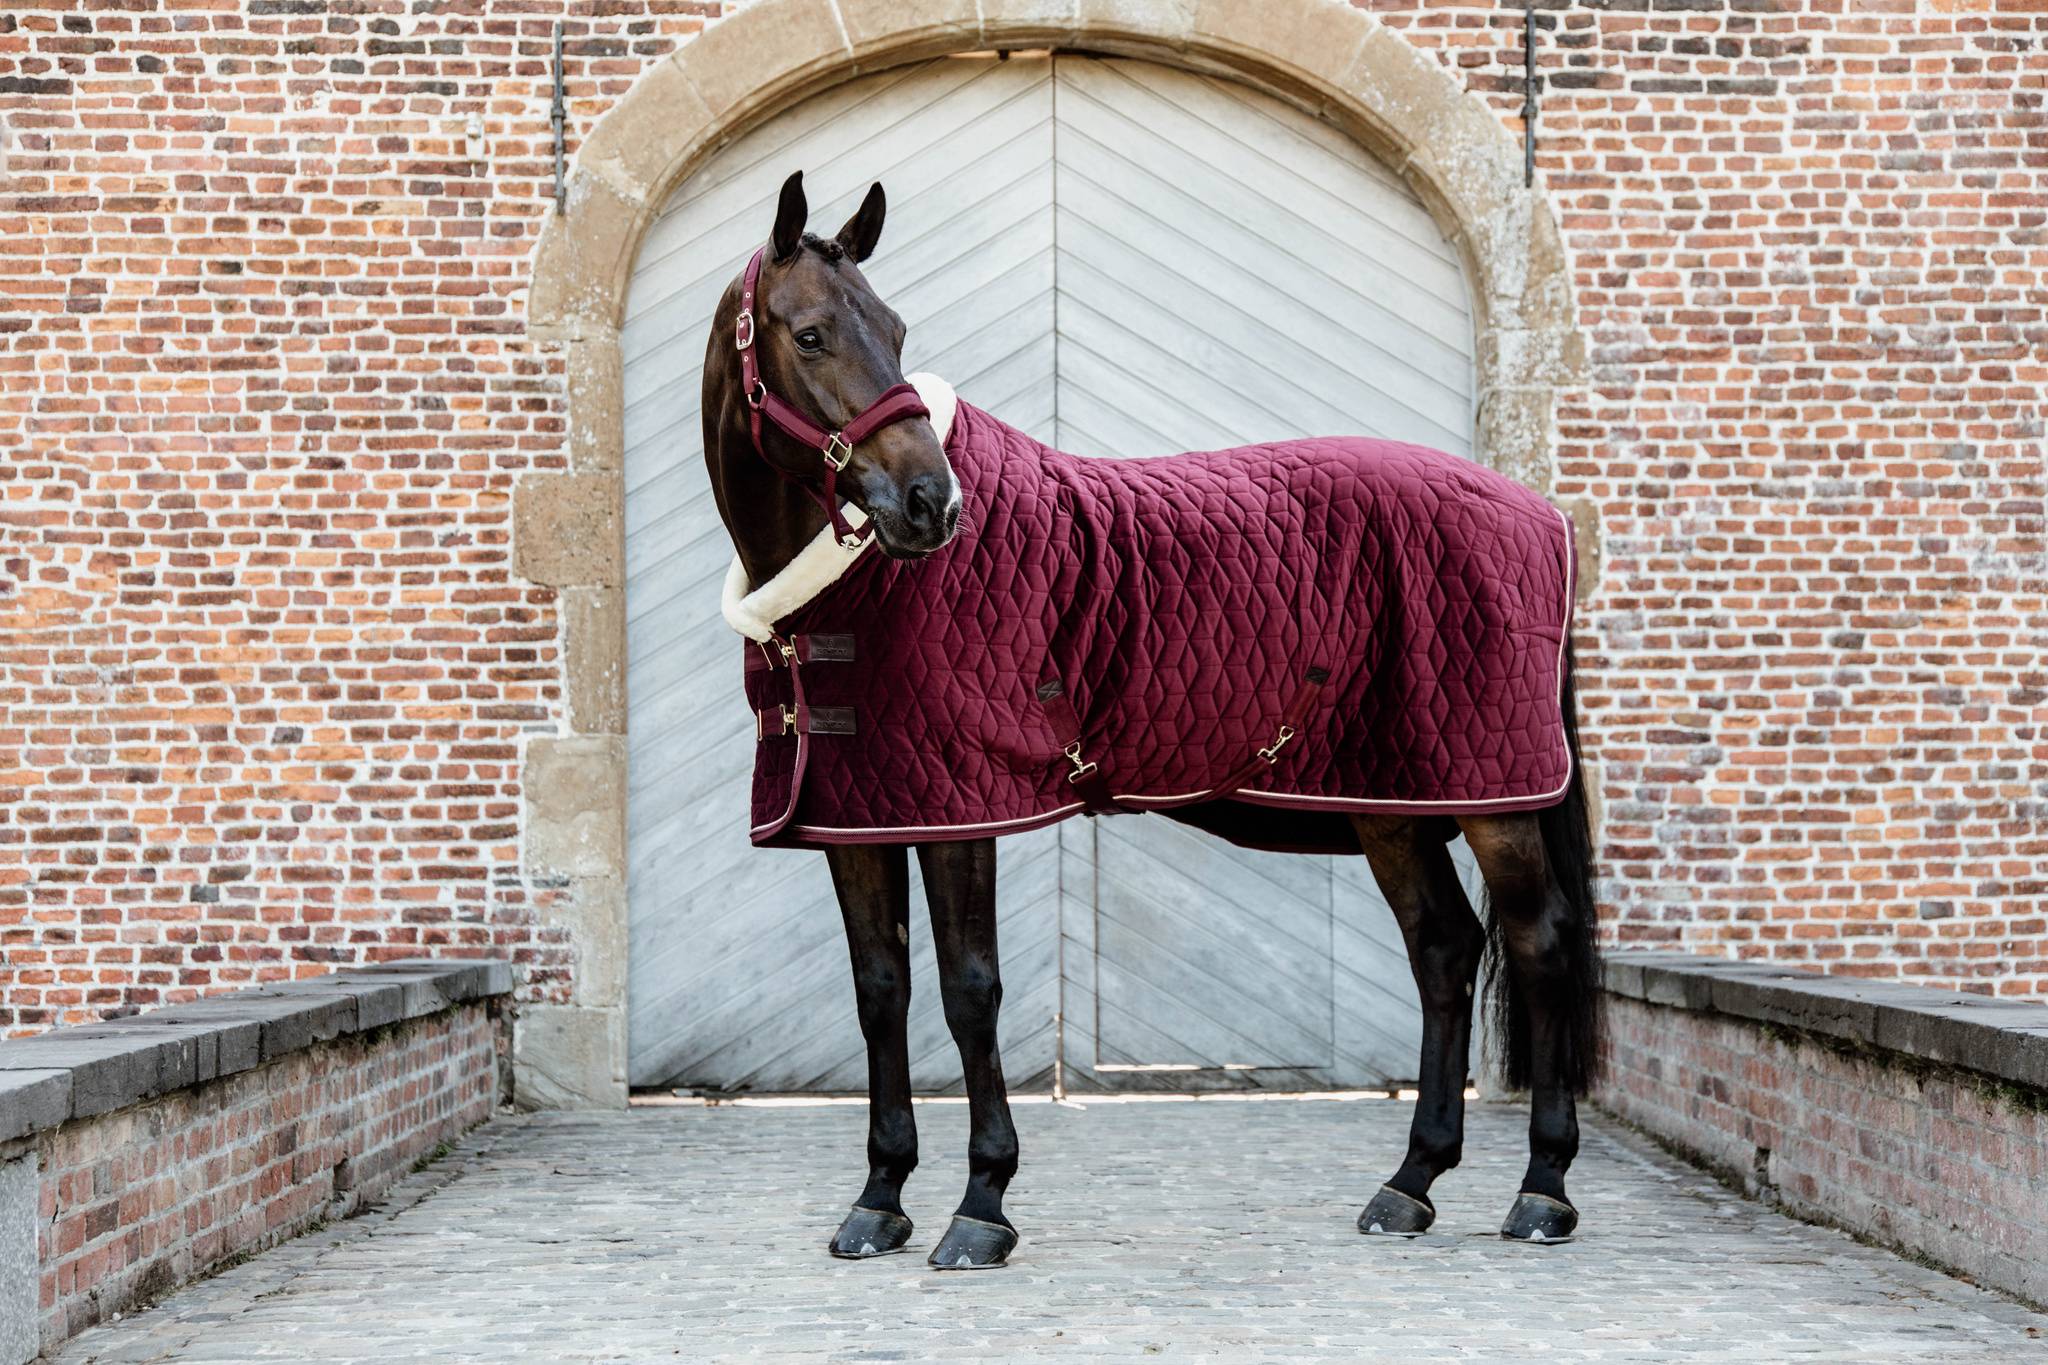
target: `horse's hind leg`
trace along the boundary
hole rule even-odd
[[[969,1173],[965,1195],[946,1233],[928,1260],[939,1269],[977,1269],[1002,1265],[1018,1237],[1002,1208],[1004,1193],[1018,1165],[1018,1144],[1009,1109],[997,1038],[997,1021],[1002,995],[997,946],[995,842],[986,840],[920,845],[918,851],[932,917],[945,1016],[960,1053],[969,1104]]]
[[[1567,1196],[1564,1177],[1579,1147],[1573,1090],[1584,1067],[1572,1058],[1574,1013],[1585,1006],[1574,994],[1590,988],[1578,966],[1586,960],[1576,911],[1549,869],[1538,817],[1529,813],[1459,818],[1486,883],[1491,917],[1507,958],[1494,969],[1512,972],[1512,990],[1507,997],[1508,1016],[1496,1021],[1509,1035],[1511,1084],[1527,1083],[1531,1092],[1530,1161],[1516,1201],[1502,1229],[1503,1236],[1529,1242],[1557,1242],[1571,1237],[1579,1218]]]
[[[917,1142],[911,1098],[906,1026],[910,992],[908,936],[908,858],[902,847],[836,847],[826,853],[845,924],[852,964],[860,1025],[868,1050],[870,1108],[868,1146],[869,1174],[866,1186],[829,1244],[832,1256],[859,1259],[902,1249],[913,1228],[901,1205],[901,1189],[917,1163]]]
[[[1445,844],[1456,832],[1439,821],[1380,816],[1355,817],[1356,830],[1380,888],[1402,931],[1424,1013],[1418,1094],[1406,1159],[1358,1217],[1360,1232],[1410,1236],[1424,1232],[1436,1218],[1428,1193],[1434,1179],[1460,1162],[1475,980],[1486,936],[1465,895]]]

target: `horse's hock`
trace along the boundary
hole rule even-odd
[[[1472,443],[1475,456],[1542,492],[1552,478],[1555,391],[1583,377],[1584,356],[1559,229],[1542,187],[1524,187],[1520,141],[1448,71],[1360,11],[1311,0],[1267,4],[965,3],[906,6],[884,0],[765,0],[716,24],[647,71],[592,130],[569,172],[567,211],[551,220],[536,254],[527,314],[532,340],[565,354],[570,428],[568,469],[523,477],[517,492],[516,568],[564,594],[568,733],[529,741],[525,850],[530,870],[563,879],[560,917],[572,921],[581,952],[570,999],[534,1009],[536,1031],[519,1045],[522,1094],[534,1102],[620,1104],[626,1084],[625,762],[625,415],[620,329],[640,244],[673,191],[722,146],[789,106],[848,80],[932,57],[991,49],[1070,49],[1128,56],[1238,81],[1309,112],[1353,137],[1410,187],[1456,251],[1472,293],[1476,403]],[[1596,528],[1586,509],[1572,508],[1581,551],[1580,594],[1590,591],[1598,558]],[[573,785],[533,780],[566,764],[583,777]]]

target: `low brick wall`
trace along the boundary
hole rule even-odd
[[[1616,954],[1607,964],[1609,1057],[1596,1097],[1603,1106],[1760,1196],[1804,1217],[1836,1225],[2035,1303],[2048,1303],[2048,1007],[1896,983],[1874,983],[1676,954]]]
[[[109,1316],[149,1301],[226,1263],[368,1204],[441,1145],[486,1120],[506,1091],[511,974],[501,963],[404,963],[216,997],[107,1023],[0,1044],[0,1363],[18,1365]]]

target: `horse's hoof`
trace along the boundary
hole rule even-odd
[[[1518,1197],[1501,1229],[1501,1236],[1506,1239],[1533,1244],[1553,1244],[1571,1241],[1578,1222],[1578,1212],[1569,1203],[1540,1194],[1522,1192]]]
[[[986,1269],[1002,1266],[1018,1241],[1018,1235],[1013,1228],[955,1214],[946,1233],[929,1257],[929,1264],[940,1270]]]
[[[1414,1237],[1426,1232],[1435,1220],[1436,1212],[1427,1199],[1418,1199],[1384,1184],[1359,1216],[1356,1224],[1362,1234],[1404,1237]]]
[[[844,1259],[864,1259],[902,1250],[913,1230],[912,1220],[901,1214],[854,1206],[833,1236],[828,1248],[832,1256]]]

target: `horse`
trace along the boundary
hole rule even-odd
[[[843,917],[869,1077],[866,1182],[827,1245],[831,1256],[860,1260],[904,1249],[913,1231],[901,1194],[919,1160],[905,1031],[909,999],[908,856],[915,849],[927,893],[946,1021],[961,1056],[971,1129],[965,1193],[928,1261],[941,1270],[1002,1266],[1019,1241],[1003,1202],[1020,1160],[998,1045],[996,833],[1069,816],[1145,808],[1142,797],[1112,790],[1114,769],[1146,766],[1142,726],[1110,748],[1090,729],[1087,668],[1041,678],[1028,666],[971,674],[957,705],[1043,708],[1016,724],[1036,737],[983,764],[994,782],[1022,772],[1021,816],[928,828],[898,819],[884,828],[795,817],[806,764],[826,764],[829,745],[875,732],[870,717],[822,701],[855,656],[856,634],[786,628],[807,592],[853,564],[870,582],[898,584],[928,611],[948,612],[946,567],[975,533],[1014,513],[1008,484],[988,482],[968,505],[954,461],[966,462],[961,425],[1003,442],[1003,478],[1027,481],[1053,465],[1068,482],[1047,498],[1054,519],[1107,477],[1259,483],[1269,465],[1300,474],[1279,506],[1313,526],[1340,526],[1356,518],[1348,504],[1301,488],[1368,487],[1398,468],[1447,523],[1499,513],[1528,527],[1537,496],[1455,456],[1351,441],[1137,461],[1069,461],[934,389],[906,382],[900,363],[907,328],[861,274],[882,236],[887,197],[878,182],[832,238],[810,234],[801,171],[783,183],[768,240],[725,290],[714,316],[703,374],[703,448],[717,507],[735,547],[725,613],[746,636],[748,695],[757,705],[756,842],[823,850]],[[1373,668],[1287,663],[1299,686],[1275,729],[1271,704],[1244,730],[1257,754],[1204,769],[1202,799],[1154,792],[1154,806],[1255,847],[1335,849],[1364,856],[1403,936],[1424,1015],[1415,1109],[1406,1156],[1357,1217],[1359,1231],[1375,1236],[1417,1237],[1436,1221],[1429,1189],[1461,1156],[1476,980],[1487,963],[1486,1001],[1507,1084],[1530,1092],[1529,1161],[1500,1235],[1532,1245],[1570,1241],[1579,1221],[1564,1182],[1579,1144],[1574,1098],[1585,1093],[1601,1045],[1593,854],[1578,746],[1569,634],[1570,564],[1564,564],[1563,608],[1546,606],[1547,634],[1515,668],[1553,671],[1535,706],[1557,751],[1508,803],[1446,771],[1403,779],[1446,783],[1454,799],[1408,803],[1290,797],[1262,775],[1302,761],[1326,731],[1388,730],[1391,718]],[[1484,880],[1483,916],[1467,900],[1447,846],[1462,832]],[[890,802],[897,785],[881,777],[830,784],[853,799]],[[1555,595],[1557,548],[1546,538],[1524,557],[1543,561],[1543,601]],[[1341,578],[1361,553],[1354,537],[1315,562]],[[1067,572],[1062,545],[1031,542],[1056,576]],[[1003,589],[977,580],[978,600],[1000,621]],[[1265,633],[1309,650],[1308,634],[1291,624]],[[912,687],[894,685],[863,703],[884,709]],[[1051,761],[1068,786],[1037,770],[1025,750]],[[1471,537],[1491,546],[1504,531],[1489,522]],[[1362,483],[1311,482],[1328,467]]]

